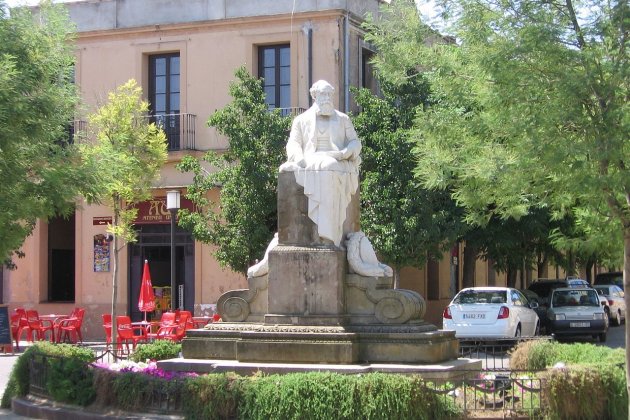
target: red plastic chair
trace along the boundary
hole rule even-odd
[[[165,326],[160,328],[154,338],[158,339],[169,340],[176,342],[179,342],[185,335],[185,333],[188,328],[189,321],[191,320],[190,311],[180,311],[178,320],[176,323],[169,326]]]
[[[147,333],[148,338],[152,340],[159,339],[164,339],[164,336],[170,334],[173,328],[176,324],[176,319],[177,315],[176,312],[164,312],[161,316],[158,326],[158,329],[156,333]]]
[[[187,318],[185,329],[188,330],[188,329],[192,329],[194,328],[194,324],[192,314],[190,311],[181,310],[179,313],[180,318],[178,318],[178,322],[180,320],[182,315],[185,314],[184,316],[188,317]]]
[[[57,325],[57,342],[61,342],[62,337],[63,335],[64,340],[74,342],[83,342],[82,338],[81,329],[83,318],[86,310],[82,308],[76,308],[68,318],[61,319]]]
[[[26,310],[26,316],[29,328],[31,333],[36,333],[38,341],[46,338],[46,333],[50,331],[50,341],[54,342],[55,338],[54,329],[54,324],[52,320],[41,320],[39,317],[38,311],[34,310]]]
[[[138,342],[147,341],[147,337],[146,330],[142,327],[134,327],[129,316],[116,316],[117,330],[117,335],[118,333],[117,342],[118,350],[121,350],[123,342],[126,346],[127,352],[129,352],[129,342],[132,341],[132,349],[135,349]]]
[[[16,345],[16,349],[19,350],[19,341],[24,331],[28,332],[27,333],[27,340],[32,342],[32,334],[27,321],[26,312],[23,308],[16,308],[11,316],[11,321],[12,335],[15,341]]]
[[[112,314],[108,313],[106,314],[102,314],[103,325],[104,331],[105,329],[106,341],[106,347],[108,347],[111,345],[112,337],[112,322],[111,315]]]

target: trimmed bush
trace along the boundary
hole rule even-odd
[[[517,370],[541,370],[552,366],[557,363],[562,362],[566,364],[600,364],[621,365],[625,365],[625,353],[624,349],[613,349],[603,346],[599,346],[589,343],[582,343],[566,344],[545,340],[534,340],[521,343],[510,353],[510,368]]]
[[[28,394],[30,382],[29,375],[29,361],[37,347],[33,346],[26,349],[24,352],[16,361],[11,372],[0,406],[3,408],[7,409],[11,407],[11,399],[15,397],[23,397]]]
[[[608,365],[598,369],[594,366],[580,365],[553,369],[540,374],[544,380],[543,399],[543,405],[547,418],[551,420],[590,419],[627,419],[628,398],[625,386],[625,371],[621,368]]]
[[[181,350],[181,344],[168,340],[157,340],[151,343],[143,344],[138,345],[133,353],[130,357],[131,360],[137,362],[145,362],[148,360],[155,360],[155,361],[175,358],[179,357]]]
[[[308,373],[264,376],[252,379],[243,390],[243,401],[239,408],[239,418],[266,420],[270,418],[295,419],[320,419],[325,418],[348,419],[427,419],[459,417],[459,411],[455,405],[438,397],[424,386],[422,379],[416,376],[410,376],[375,373],[363,375],[347,375],[313,372]]]
[[[587,343],[564,344],[545,340],[537,340],[520,343],[511,354],[510,363],[511,369],[524,370],[541,370],[556,365],[561,366],[538,374],[543,380],[543,407],[547,416],[551,419],[627,419],[628,397],[625,374],[625,349],[612,349]]]
[[[11,397],[23,397],[27,395],[30,386],[29,373],[29,360],[34,357],[51,356],[46,359],[49,366],[49,372],[46,385],[47,391],[56,401],[83,405],[87,405],[93,400],[94,392],[92,385],[92,372],[86,368],[86,364],[94,360],[94,352],[90,349],[64,344],[53,344],[45,341],[41,341],[28,348],[18,359],[15,364],[2,399],[2,408],[10,408]]]
[[[238,407],[242,400],[243,389],[246,385],[248,378],[242,377],[232,373],[224,374],[210,374],[188,379],[186,382],[186,403],[184,407],[186,418],[195,419],[207,419],[209,420],[218,419],[237,418]]]

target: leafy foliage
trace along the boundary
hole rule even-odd
[[[131,360],[137,362],[145,362],[148,360],[156,360],[154,361],[169,359],[178,357],[181,350],[181,343],[176,343],[170,340],[157,340],[153,342],[138,345],[130,357]]]
[[[188,188],[186,196],[204,211],[191,213],[184,209],[179,212],[179,224],[192,232],[196,240],[216,245],[215,257],[220,264],[242,274],[258,258],[262,258],[267,245],[277,229],[277,169],[285,159],[284,147],[291,118],[281,116],[278,111],[270,112],[264,101],[264,94],[260,81],[248,74],[247,70],[241,66],[235,73],[237,80],[230,84],[230,94],[233,99],[226,107],[215,112],[208,121],[208,125],[216,127],[218,131],[229,138],[229,149],[222,153],[208,151],[201,162],[189,156],[184,158],[177,168],[184,172],[191,171],[194,175],[193,183]],[[220,203],[208,200],[208,191],[220,187]],[[207,171],[208,165],[214,169]]]
[[[446,400],[424,387],[420,378],[416,376],[394,375],[375,373],[364,375],[347,375],[313,372],[303,374],[271,375],[252,380],[243,391],[243,403],[239,413],[241,418],[256,419],[281,418],[288,419],[315,419],[328,418],[351,419],[376,419],[380,418],[417,419],[456,418],[459,411]]]
[[[245,378],[237,376],[233,374],[209,374],[190,379],[186,383],[186,394],[196,396],[189,400],[184,409],[187,418],[219,419],[236,418],[236,414],[239,410],[239,405],[242,401],[242,393],[247,381]]]
[[[108,94],[108,102],[99,108],[97,112],[90,117],[90,122],[96,134],[96,142],[81,144],[81,152],[91,168],[95,168],[99,176],[98,185],[100,201],[113,207],[113,223],[107,228],[113,235],[112,307],[112,330],[116,331],[116,309],[118,281],[118,257],[120,249],[128,242],[135,242],[136,234],[132,224],[137,214],[137,209],[132,206],[151,197],[151,188],[167,158],[167,147],[165,133],[146,118],[148,110],[148,103],[142,100],[142,90],[133,79]]]
[[[623,349],[613,349],[602,346],[598,346],[588,343],[578,343],[568,344],[555,342],[544,340],[536,340],[532,341],[526,341],[518,345],[510,355],[510,365],[513,369],[528,370],[541,370],[552,366],[559,362],[570,364],[585,364],[620,365],[624,363],[624,353]]]
[[[60,401],[70,402],[78,404],[86,404],[92,399],[94,390],[91,384],[91,374],[85,374],[87,363],[93,360],[94,354],[91,349],[78,347],[66,344],[54,345],[45,341],[36,343],[25,350],[16,361],[9,378],[1,403],[1,408],[10,408],[12,397],[23,397],[28,394],[30,383],[30,360],[35,357],[52,356],[49,360],[52,374],[47,384],[48,391]],[[62,362],[69,361],[68,365]]]
[[[37,219],[46,219],[58,215],[69,215],[74,211],[76,198],[80,195],[90,198],[94,195],[93,173],[84,167],[74,145],[69,143],[68,128],[74,118],[78,97],[73,81],[74,49],[72,27],[64,8],[47,1],[43,2],[36,19],[28,8],[14,8],[9,13],[4,1],[0,0],[0,179],[0,261],[13,268],[12,255],[22,256],[20,249],[26,237],[31,234]]]
[[[419,115],[416,125],[417,155],[420,160],[416,171],[427,187],[454,188],[454,199],[467,209],[466,220],[484,226],[493,216],[518,219],[539,208],[548,211],[555,220],[569,214],[583,233],[600,239],[587,242],[580,235],[577,240],[592,250],[605,248],[607,255],[620,255],[621,226],[629,226],[628,191],[628,131],[627,34],[623,23],[628,17],[627,2],[592,2],[588,16],[576,16],[582,3],[570,1],[557,6],[516,1],[497,3],[462,0],[442,1],[446,30],[456,37],[439,39],[431,28],[422,24],[412,2],[400,2],[387,11],[385,22],[370,40],[379,47],[378,68],[397,84],[409,77],[403,69],[413,68],[431,83],[432,105]],[[568,245],[556,238],[558,244]]]
[[[410,131],[416,113],[427,104],[429,91],[425,79],[416,76],[397,86],[384,80],[381,84],[383,99],[375,96],[365,89],[357,92],[356,100],[363,110],[352,120],[363,144],[361,174],[361,227],[383,259],[398,270],[405,266],[423,267],[427,257],[440,258],[445,247],[449,247],[462,234],[464,227],[460,222],[461,210],[456,207],[447,191],[426,190],[413,178],[413,171],[417,163],[412,153],[413,143],[409,141]]]

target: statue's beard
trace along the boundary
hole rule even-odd
[[[334,106],[333,106],[332,102],[326,102],[322,103],[317,103],[319,109],[317,113],[321,115],[329,116],[333,114],[334,110]]]

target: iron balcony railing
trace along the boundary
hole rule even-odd
[[[291,116],[293,117],[298,115],[305,111],[305,108],[299,107],[290,107],[288,108],[271,108],[270,111],[276,109],[280,110],[281,115],[284,116]]]
[[[76,144],[80,142],[87,137],[87,122],[82,120],[74,120],[67,125],[67,131],[66,129],[67,136],[60,141],[57,143],[61,145],[66,144]]]
[[[189,150],[196,150],[195,143],[196,132],[195,131],[196,115],[188,113],[179,113],[177,114],[163,114],[151,115],[148,117],[150,122],[154,123],[164,131],[167,138],[168,147],[168,151]]]

